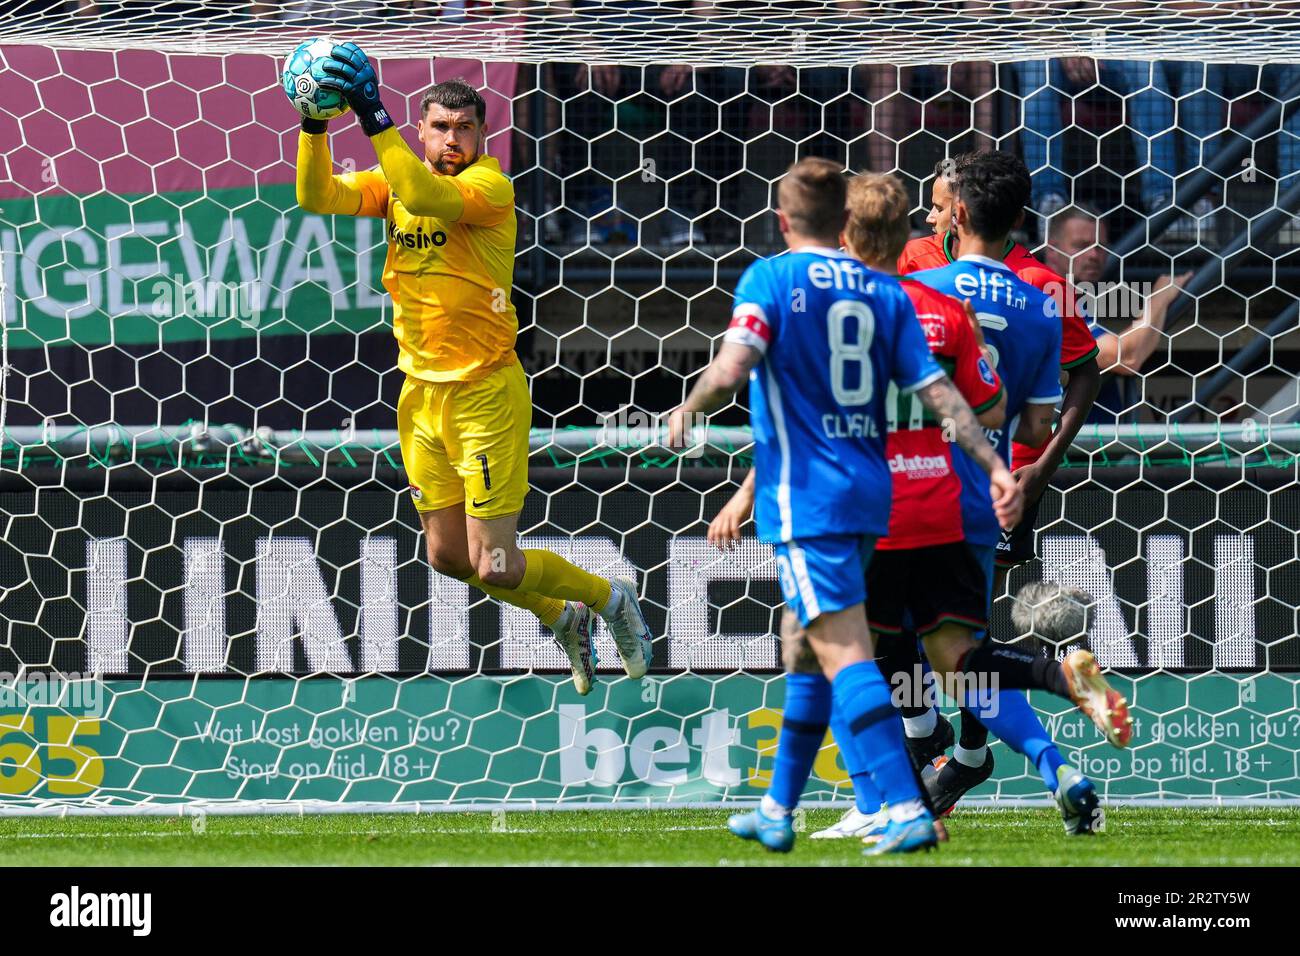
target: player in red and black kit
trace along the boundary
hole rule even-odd
[[[1067,377],[1058,422],[1051,439],[1038,449],[1013,442],[1013,471],[1025,494],[1025,516],[1013,531],[1005,532],[998,547],[997,564],[1001,573],[1034,557],[1033,531],[1042,494],[1090,411],[1101,379],[1096,360],[1099,350],[1091,333],[1081,300],[1068,285],[1066,279],[1034,257],[1024,245],[1009,241],[1002,260],[1020,279],[1053,296],[1060,311],[1063,325],[1061,367]],[[902,276],[927,269],[947,266],[961,255],[952,225],[952,186],[973,154],[964,154],[936,164],[928,222],[934,229],[934,235],[909,241],[898,261],[897,272]],[[995,587],[995,594],[1001,591],[1001,580]]]
[[[994,596],[1002,592],[1009,569],[1034,557],[1034,527],[1043,492],[1091,410],[1101,380],[1096,358],[1098,350],[1080,300],[1064,278],[1034,257],[1024,245],[1008,240],[1002,260],[1019,278],[1052,296],[1058,306],[1063,328],[1061,353],[1064,393],[1055,430],[1045,445],[1034,447],[1012,442],[1012,469],[1025,494],[1025,515],[1016,527],[1002,533],[997,552],[998,577],[994,585]],[[897,263],[900,275],[946,266],[961,256],[952,222],[953,188],[963,169],[976,154],[963,154],[936,164],[928,221],[935,234],[908,242]],[[949,760],[936,778],[929,779],[928,790],[936,805],[951,806],[966,792],[984,781],[993,772],[991,759],[977,771]],[[988,731],[963,708],[960,746],[974,756],[987,746]],[[936,752],[951,736],[951,730],[941,718],[936,728],[908,741],[914,756]],[[1018,162],[1021,198],[1022,209],[1030,203],[1030,175]],[[910,732],[915,721],[907,721]]]

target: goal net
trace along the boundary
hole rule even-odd
[[[1040,509],[1036,559],[1010,576],[1009,593],[1038,578],[1083,588],[1093,599],[1088,643],[1136,707],[1136,745],[1115,752],[1063,701],[1033,696],[1064,753],[1112,800],[1297,800],[1300,498],[1297,493],[1300,237],[1300,6],[1294,3],[718,2],[563,3],[396,0],[5,0],[0,3],[0,322],[0,813],[503,806],[663,805],[755,799],[768,785],[784,695],[775,630],[780,601],[771,549],[749,538],[727,555],[709,547],[704,531],[752,460],[745,396],[713,419],[700,447],[682,457],[663,448],[652,417],[678,404],[727,325],[733,284],[748,263],[779,251],[772,186],[796,157],[822,154],[855,170],[897,171],[915,199],[914,236],[926,235],[935,164],[976,148],[1015,150],[1034,172],[1034,204],[1018,237],[1072,281],[1121,356]],[[423,89],[447,78],[465,78],[487,99],[488,148],[514,180],[520,225],[513,294],[533,400],[530,494],[519,526],[526,545],[553,549],[592,571],[635,577],[657,639],[650,676],[629,682],[602,632],[600,679],[588,697],[576,696],[563,657],[534,618],[429,569],[396,443],[397,372],[390,303],[378,280],[388,238],[378,221],[306,214],[294,202],[297,117],[277,84],[283,57],[313,35],[356,40],[376,61],[386,104],[410,141]],[[974,796],[1003,802],[1042,798],[1034,769],[997,743],[997,773]],[[374,153],[350,115],[331,124],[332,156],[345,170],[373,166]],[[846,800],[850,784],[829,737],[807,799]],[[995,605],[994,637],[1013,638],[1009,595]]]

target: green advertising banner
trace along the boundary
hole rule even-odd
[[[738,673],[724,676],[680,675],[660,679],[603,681],[587,698],[578,697],[566,679],[539,676],[322,679],[93,681],[33,678],[0,687],[0,810],[38,806],[167,804],[190,801],[326,801],[331,803],[468,805],[514,801],[597,804],[633,800],[661,805],[757,798],[768,785],[781,719],[783,683],[779,676]],[[1163,673],[1117,682],[1135,703],[1136,745],[1123,752],[1104,745],[1089,721],[1057,698],[1033,698],[1066,758],[1092,777],[1108,798],[1300,798],[1296,759],[1300,743],[1300,717],[1295,708],[1299,678],[1274,674],[1186,677]],[[1027,762],[998,742],[996,775],[976,796],[1042,799],[1042,783]],[[809,802],[848,798],[851,790],[829,735],[806,795]]]
[[[293,183],[229,189],[130,196],[103,193],[85,197],[56,194],[5,201],[0,236],[6,294],[5,311],[12,349],[70,342],[84,345],[170,343],[246,336],[339,331],[359,332],[387,327],[391,316],[380,280],[385,253],[384,222],[375,219],[307,214],[297,208]]]

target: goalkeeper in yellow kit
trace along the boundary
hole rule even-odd
[[[517,522],[528,490],[527,467],[532,406],[527,379],[514,349],[518,324],[511,294],[517,228],[512,185],[495,159],[481,154],[486,133],[484,100],[473,88],[457,80],[434,85],[422,98],[418,131],[423,160],[404,141],[380,101],[374,68],[355,43],[335,45],[321,86],[340,92],[356,113],[377,154],[380,169],[333,176],[325,122],[303,117],[297,156],[297,199],[307,212],[383,217],[389,242],[382,282],[392,298],[400,368],[407,374],[397,407],[401,453],[433,567],[501,600],[533,612],[550,629],[569,658],[577,691],[586,695],[595,679],[591,635],[595,614],[604,619],[630,677],[641,678],[651,659],[651,639],[632,580],[599,578],[549,551],[517,547]]]

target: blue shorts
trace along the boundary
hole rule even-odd
[[[775,544],[775,550],[780,584],[786,604],[797,614],[801,624],[806,627],[820,615],[849,608],[866,600],[866,571],[877,538],[867,535],[835,535],[809,538]]]

